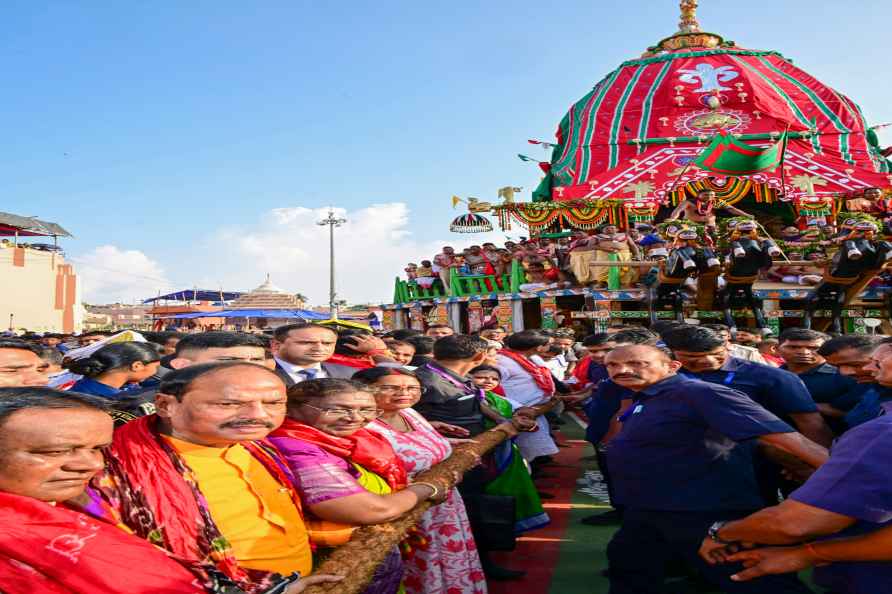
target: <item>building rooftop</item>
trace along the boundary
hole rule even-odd
[[[24,236],[71,237],[70,233],[59,225],[55,223],[41,220],[34,217],[27,217],[4,212],[0,212],[0,236],[11,236],[15,235]]]

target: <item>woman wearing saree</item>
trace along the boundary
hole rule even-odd
[[[547,525],[551,520],[542,505],[541,500],[531,475],[514,440],[502,443],[494,452],[494,459],[499,475],[487,484],[486,489],[487,494],[513,496],[515,499],[515,534],[521,534]],[[503,417],[510,418],[515,413],[512,404],[500,394],[501,373],[497,367],[490,365],[482,365],[471,370],[468,374],[476,386],[484,390],[487,405]],[[496,425],[494,421],[487,420],[489,427]]]
[[[342,379],[320,379],[301,382],[288,389],[287,417],[282,426],[270,435],[270,440],[282,454],[293,476],[307,516],[310,540],[318,546],[316,558],[325,556],[326,550],[346,542],[356,526],[391,522],[424,500],[440,501],[446,494],[445,486],[428,483],[407,484],[407,472],[387,440],[365,428],[379,413],[372,391],[362,384]],[[393,594],[401,590],[403,567],[399,552],[395,548],[377,570],[365,594]]]
[[[485,578],[463,501],[457,489],[453,488],[444,502],[428,510],[415,527],[427,544],[424,548],[418,548],[406,563],[404,584],[408,594],[486,594],[487,590]],[[391,367],[378,367],[358,372],[353,379],[373,388],[381,416],[368,425],[368,429],[385,437],[401,459],[409,475],[413,476],[428,469],[449,457],[453,451],[449,441],[443,437],[418,413],[411,408],[420,398],[422,390],[419,380],[409,371]]]

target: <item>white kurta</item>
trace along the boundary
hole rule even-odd
[[[497,361],[502,377],[501,385],[508,399],[516,409],[522,406],[533,406],[546,401],[551,397],[537,386],[531,375],[512,359],[499,355]],[[559,450],[551,437],[548,423],[544,416],[537,417],[538,430],[534,432],[523,432],[518,435],[516,443],[522,455],[527,461],[531,461],[538,457],[557,454]]]

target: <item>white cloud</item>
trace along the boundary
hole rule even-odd
[[[223,229],[217,232],[189,265],[189,269],[202,271],[198,285],[222,287],[229,290],[250,289],[262,283],[268,272],[274,284],[285,290],[306,295],[314,305],[328,302],[329,268],[329,229],[316,223],[327,216],[327,209],[310,209],[302,207],[276,208],[263,214],[258,222],[249,226]],[[335,208],[336,217],[348,219],[335,233],[338,296],[352,303],[389,302],[392,298],[394,277],[402,274],[406,263],[430,259],[446,244],[459,248],[488,241],[505,241],[502,233],[458,235],[445,231],[441,237],[416,237],[411,231],[410,212],[405,203],[384,203],[349,212]]]
[[[165,277],[165,272],[159,264],[139,250],[123,250],[113,245],[102,245],[79,257],[72,258],[81,281],[83,300],[88,303],[103,303],[140,301],[156,294],[159,289],[164,290],[172,289],[174,285]]]

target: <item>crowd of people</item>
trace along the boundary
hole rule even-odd
[[[892,416],[892,337],[828,334],[790,327],[772,341],[751,330],[661,321],[649,327],[623,327],[581,338],[568,331],[486,329],[466,336],[444,325],[379,333],[307,323],[289,324],[262,335],[233,332],[56,335],[0,337],[0,496],[6,529],[0,534],[0,590],[6,593],[299,592],[315,582],[336,582],[344,576],[313,573],[316,567],[360,526],[392,522],[425,500],[434,503],[402,544],[389,552],[365,590],[371,594],[480,594],[492,580],[524,580],[524,571],[495,564],[492,552],[512,550],[517,536],[548,525],[541,480],[559,452],[555,431],[564,410],[573,409],[588,421],[587,430],[613,509],[584,519],[585,525],[618,527],[607,548],[610,594],[663,594],[667,579],[683,579],[713,592],[810,593],[796,572],[815,565],[814,583],[835,594],[892,593]],[[415,478],[450,457],[454,447],[493,429],[510,436],[457,484]]]
[[[714,191],[703,190],[693,199],[684,200],[671,212],[662,212],[654,219],[663,223],[630,223],[624,229],[610,221],[590,230],[577,230],[515,241],[506,241],[501,248],[492,243],[471,246],[459,252],[447,245],[430,260],[409,263],[405,269],[407,280],[425,289],[435,288],[448,293],[453,272],[459,276],[494,276],[497,287],[514,266],[518,266],[523,278],[519,288],[526,293],[577,286],[599,289],[617,285],[628,288],[651,284],[649,268],[606,264],[639,261],[658,263],[665,260],[674,248],[682,245],[714,249],[722,243],[716,213],[748,220],[745,232],[742,224],[738,231],[725,230],[729,245],[717,255],[726,259],[739,248],[732,245],[736,236],[769,239],[767,230],[754,220],[754,216],[732,206],[719,204]],[[824,278],[824,262],[841,248],[853,258],[861,258],[861,252],[849,241],[861,230],[856,219],[840,221],[838,226],[824,223],[804,230],[794,225],[775,228],[769,253],[776,265],[758,271],[759,280],[801,286],[817,286]],[[892,280],[884,271],[872,281],[873,285],[888,286]],[[870,222],[871,236],[890,231]]]
[[[525,291],[538,291],[575,285],[602,288],[607,286],[610,267],[591,267],[589,262],[617,258],[622,261],[637,260],[646,255],[656,257],[661,253],[653,246],[656,237],[651,226],[641,224],[622,233],[616,225],[606,224],[596,230],[580,231],[561,237],[545,237],[505,242],[501,248],[492,243],[471,246],[457,253],[453,247],[447,245],[431,260],[422,260],[420,264],[409,263],[405,270],[407,279],[426,289],[435,287],[448,292],[452,269],[460,276],[495,276],[498,283],[504,275],[509,274],[516,262],[525,276],[520,288]],[[635,269],[624,266],[621,270],[623,285],[630,286],[637,282],[638,276]],[[664,249],[665,241],[656,239]],[[643,239],[651,236],[651,244]]]

